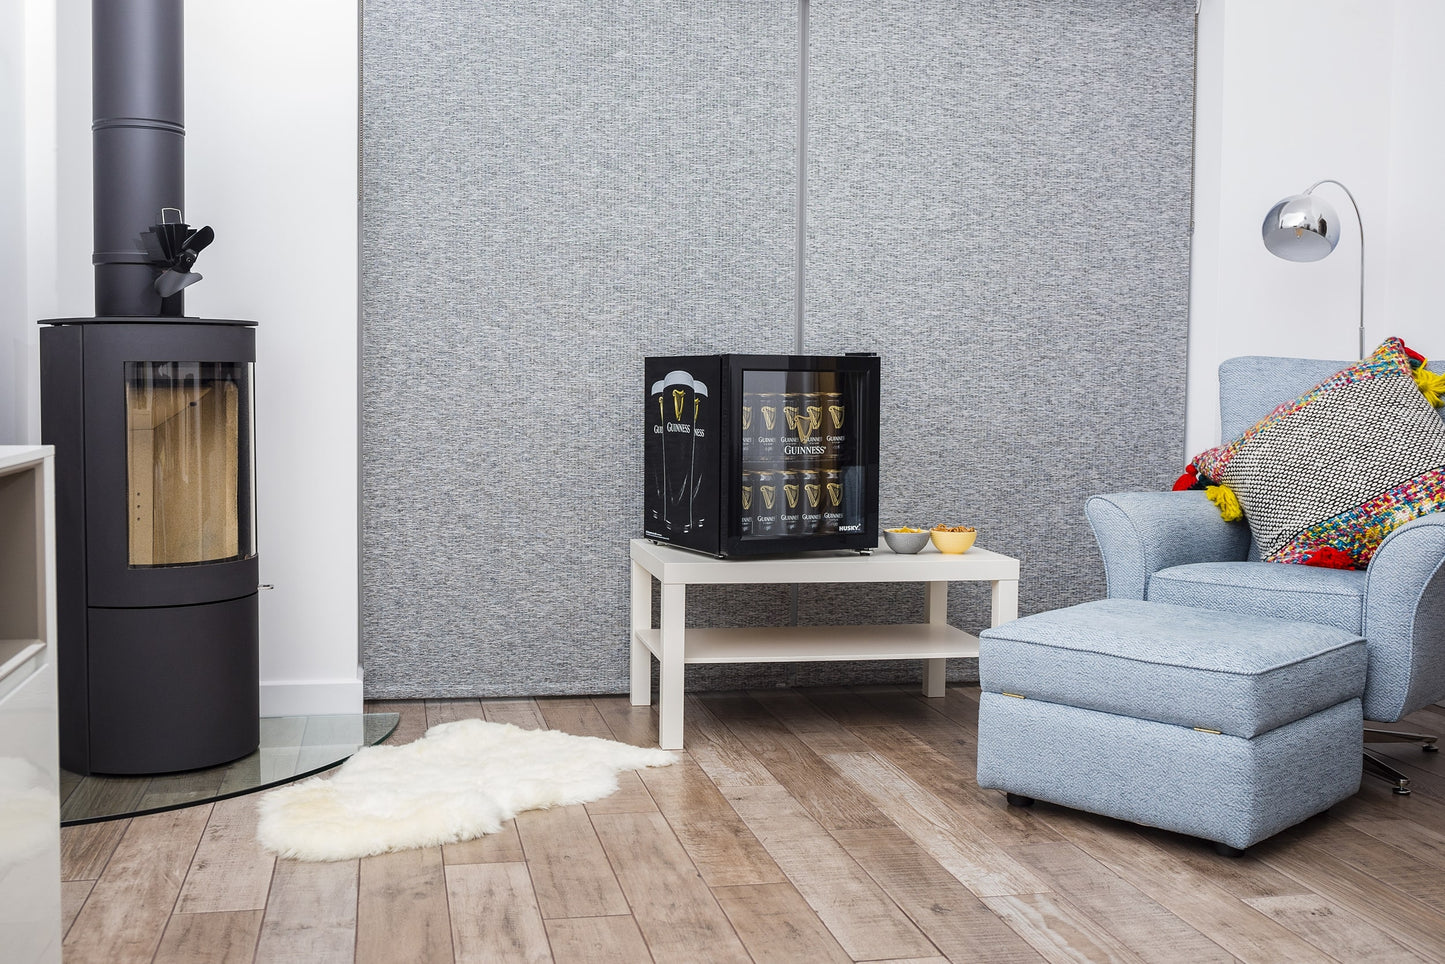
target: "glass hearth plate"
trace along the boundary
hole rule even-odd
[[[225,765],[179,773],[136,777],[99,775],[83,776],[61,770],[61,826],[66,826],[149,814],[219,800],[275,786],[324,771],[345,761],[360,748],[382,742],[396,727],[400,718],[398,712],[261,718],[260,723],[260,745],[256,752]]]

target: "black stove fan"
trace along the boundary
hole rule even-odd
[[[202,279],[202,274],[190,272],[200,252],[214,240],[214,230],[208,225],[195,230],[181,220],[181,211],[176,208],[164,208],[161,213],[161,222],[152,226],[140,236],[152,264],[162,270],[154,283],[155,290],[163,298],[168,298]]]

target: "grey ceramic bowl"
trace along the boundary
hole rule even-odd
[[[883,534],[886,543],[893,552],[901,554],[915,554],[930,542],[930,534],[927,530],[920,532],[897,532],[884,529]]]

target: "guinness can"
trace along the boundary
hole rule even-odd
[[[799,535],[803,533],[803,521],[804,493],[802,489],[801,472],[789,470],[779,473],[781,481],[780,485],[781,499],[779,504],[781,528],[786,535]]]
[[[825,454],[822,428],[824,420],[821,394],[810,392],[785,395],[784,412],[788,427],[788,431],[783,450],[784,457],[791,462],[812,462],[821,460]]]
[[[756,472],[743,471],[740,489],[740,506],[739,523],[741,535],[746,537],[754,532],[756,491]]]
[[[822,526],[821,531],[829,533],[838,531],[844,512],[844,489],[842,472],[835,469],[827,469],[820,472],[822,483]]]
[[[802,493],[801,499],[802,521],[801,533],[807,535],[818,533],[822,529],[823,494],[820,470],[806,469],[798,472]]]
[[[841,457],[846,439],[845,428],[845,420],[846,412],[841,392],[827,392],[820,395],[822,410],[822,426],[823,444],[825,448],[824,459],[836,465],[836,459]]]
[[[775,535],[781,531],[780,519],[783,496],[781,489],[781,473],[776,471],[759,471],[752,473],[755,484],[752,530],[754,535]]]
[[[742,460],[746,463],[753,462],[755,458],[755,441],[753,427],[755,421],[758,417],[756,413],[757,403],[757,392],[747,392],[744,396],[740,412],[741,426]]]
[[[782,396],[775,393],[758,393],[752,396],[756,402],[752,414],[752,437],[751,460],[760,465],[774,464],[781,458],[780,427],[785,425],[781,408]]]

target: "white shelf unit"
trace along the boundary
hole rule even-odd
[[[0,446],[0,811],[6,818],[0,833],[0,934],[4,935],[3,959],[21,964],[50,964],[61,960],[61,934],[58,735],[55,667],[54,518],[53,448],[49,446]]]
[[[947,658],[978,656],[978,638],[947,624],[948,584],[957,581],[986,581],[992,584],[992,626],[1017,618],[1019,560],[978,547],[954,556],[928,548],[916,555],[894,554],[881,544],[871,556],[843,551],[751,559],[718,559],[637,538],[631,542],[632,579],[630,700],[634,706],[651,703],[651,659],[659,662],[659,746],[679,750],[683,744],[683,669],[688,664],[721,663],[920,659],[925,662],[924,693],[931,697],[943,697]],[[926,623],[852,626],[799,626],[733,629],[686,627],[686,587],[699,584],[820,583],[862,583],[867,582],[924,582]],[[651,595],[653,578],[661,582],[661,626],[652,626]]]

